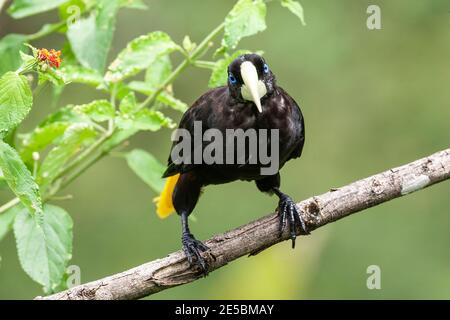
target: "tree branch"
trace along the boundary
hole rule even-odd
[[[387,171],[330,191],[324,194],[307,199],[297,204],[300,209],[309,229],[313,230],[352,214],[393,199],[427,187],[450,178],[450,148],[397,168],[391,169]],[[199,278],[199,270],[190,268],[182,251],[177,251],[164,258],[152,261],[132,269],[46,297],[37,297],[37,299],[138,299],[172,287],[192,282]],[[279,237],[278,231],[279,221],[276,214],[272,214],[220,235],[217,235],[205,242],[211,249],[206,255],[212,271],[219,268],[236,259],[245,255],[253,255],[277,243],[289,239],[288,231]]]

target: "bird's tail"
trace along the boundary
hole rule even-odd
[[[172,200],[172,195],[176,184],[179,178],[180,174],[176,174],[167,178],[164,188],[159,197],[155,197],[153,201],[156,205],[156,212],[159,217],[163,219],[167,217],[175,211]]]

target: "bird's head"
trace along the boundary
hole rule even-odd
[[[269,67],[263,58],[256,54],[244,54],[235,59],[228,67],[228,86],[232,96],[239,101],[253,101],[259,112],[262,112],[261,99],[271,94],[274,90],[275,82],[275,78]]]

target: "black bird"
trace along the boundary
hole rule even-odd
[[[179,128],[186,129],[194,136],[194,121],[200,121],[204,130],[214,128],[223,132],[227,129],[279,129],[279,170],[287,161],[301,156],[305,138],[304,120],[300,108],[291,96],[276,84],[275,77],[263,58],[256,54],[245,54],[234,60],[228,67],[228,84],[208,91],[199,98],[185,113],[180,121]],[[306,226],[293,201],[289,196],[280,191],[280,174],[262,175],[260,169],[262,165],[246,163],[240,165],[218,164],[192,164],[182,163],[175,164],[171,156],[169,156],[168,167],[163,176],[168,178],[164,191],[157,200],[157,211],[160,217],[166,217],[173,209],[181,216],[182,230],[182,246],[190,264],[196,263],[206,275],[208,268],[206,261],[200,253],[209,249],[194,237],[188,226],[188,217],[194,209],[201,193],[202,188],[210,184],[220,184],[238,180],[255,181],[258,189],[263,192],[277,195],[279,199],[278,210],[280,221],[280,236],[288,221],[293,248],[295,246],[296,228],[300,227],[307,234]]]

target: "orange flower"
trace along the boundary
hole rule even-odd
[[[42,62],[42,61],[46,61],[52,67],[59,68],[61,64],[61,51],[57,51],[53,49],[50,50],[50,51],[44,48],[43,49],[39,49],[37,55],[37,59]]]
[[[37,55],[38,60],[41,61],[46,61],[48,59],[49,55],[49,51],[46,49],[39,49]]]
[[[50,53],[49,62],[52,67],[59,68],[61,64],[61,51],[57,51],[53,49],[51,49]]]

